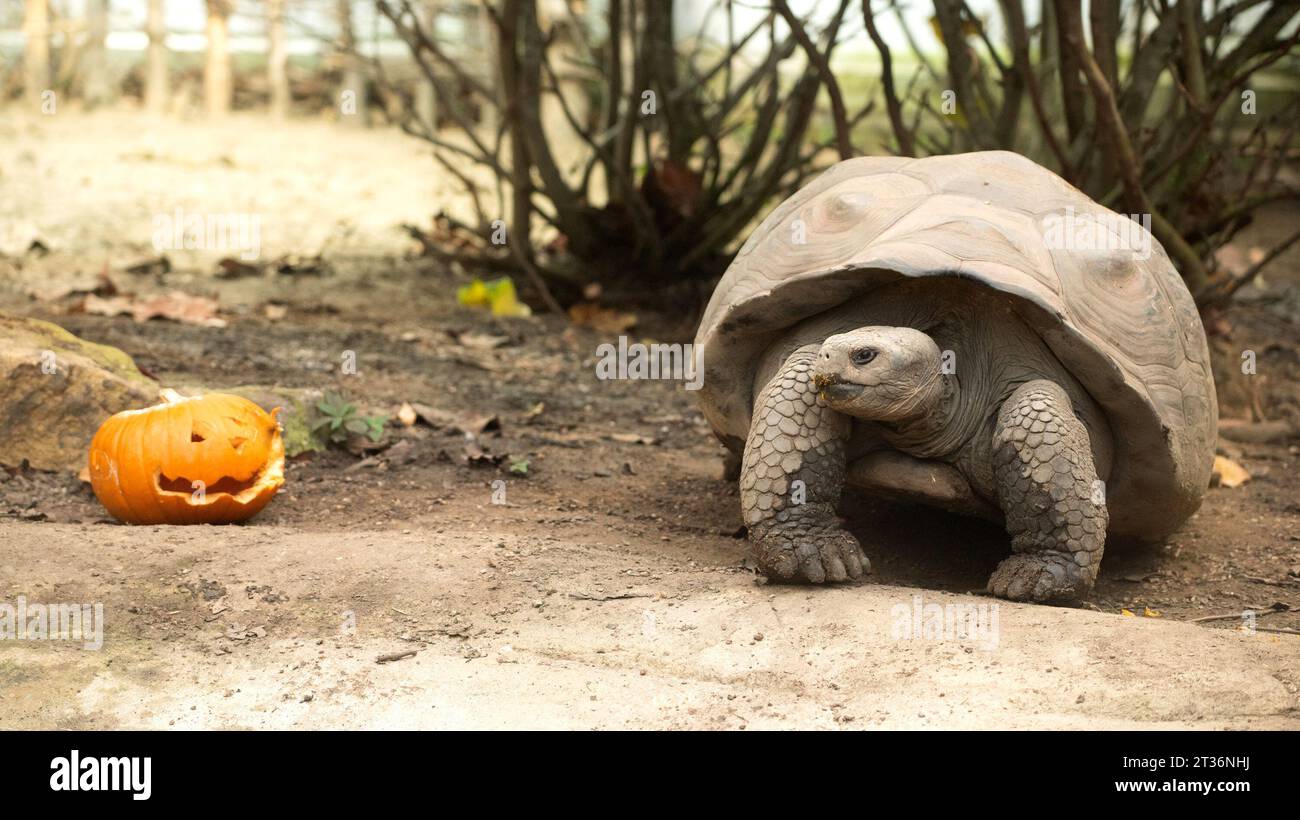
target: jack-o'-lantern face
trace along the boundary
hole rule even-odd
[[[216,393],[190,398],[164,389],[161,405],[120,413],[105,421],[92,440],[89,457],[89,471],[94,493],[113,516],[127,523],[154,524],[230,523],[248,519],[262,509],[283,485],[284,450],[275,410],[268,414],[253,402],[238,396]]]

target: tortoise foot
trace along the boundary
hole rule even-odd
[[[870,563],[856,538],[836,524],[819,528],[806,519],[776,523],[754,540],[755,559],[762,574],[774,581],[797,583],[813,583],[844,582],[858,579],[870,572]]]
[[[1002,561],[989,579],[987,590],[995,596],[1012,600],[1041,602],[1057,600],[1074,600],[1084,595],[1091,587],[1092,579],[1086,576],[1083,570],[1069,555],[1045,552],[1015,554]]]

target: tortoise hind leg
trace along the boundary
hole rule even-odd
[[[795,351],[756,397],[751,427],[744,451],[740,487],[742,511],[754,547],[755,559],[763,574],[776,580],[799,580],[818,583],[859,578],[870,566],[856,539],[841,527],[836,510],[845,476],[845,448],[850,429],[849,418],[819,405],[812,379],[813,363],[820,346],[811,344]]]
[[[1019,600],[1043,600],[1080,597],[1090,590],[1096,578],[1104,547],[1108,518],[1103,491],[1095,469],[1088,431],[1075,415],[1068,394],[1053,381],[1037,380],[1021,385],[1002,406],[994,436],[992,458],[999,499],[1016,554],[1004,560],[990,577],[988,590],[996,596]]]

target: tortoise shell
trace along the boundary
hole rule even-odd
[[[1142,537],[1166,536],[1196,509],[1209,480],[1217,436],[1217,406],[1205,333],[1191,295],[1159,243],[1134,222],[1150,253],[1126,249],[1115,234],[1115,249],[1071,250],[1051,232],[1057,225],[1114,225],[1116,215],[1043,167],[1015,153],[992,151],[924,158],[858,158],[840,162],[777,207],[748,239],[715,289],[695,339],[703,351],[702,410],[717,435],[732,448],[743,446],[752,413],[754,370],[763,351],[796,323],[902,278],[959,277],[999,292],[1105,411],[1114,437],[1115,459],[1106,492],[1112,532]]]

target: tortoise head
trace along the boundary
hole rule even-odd
[[[913,328],[872,326],[829,337],[823,342],[814,367],[814,382],[823,403],[836,411],[858,418],[887,422],[902,422],[932,413],[943,398],[943,381],[940,377],[942,352],[930,336]]]

